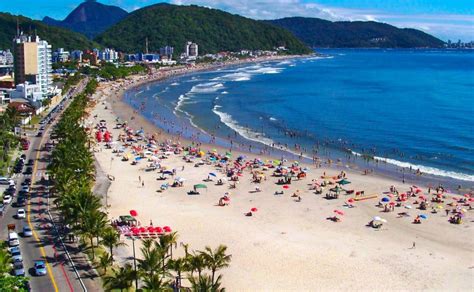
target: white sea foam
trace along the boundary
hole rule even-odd
[[[229,93],[227,91],[224,91],[220,93],[224,95],[227,94]]]
[[[172,83],[169,85],[173,86],[177,86],[181,84],[177,82]]]
[[[220,118],[220,121],[246,139],[256,142],[262,143],[266,145],[270,146],[274,143],[273,140],[263,136],[262,134],[251,130],[238,124],[238,122],[233,119],[232,116],[226,113],[217,110],[221,107],[221,106],[215,105],[212,111]]]
[[[224,87],[223,83],[213,82],[210,82],[206,83],[201,83],[196,85],[191,88],[190,93],[209,93],[216,92],[219,90],[223,89]]]
[[[438,168],[421,165],[413,164],[407,162],[399,161],[394,159],[375,156],[373,158],[379,161],[385,162],[402,168],[411,168],[415,170],[419,169],[422,173],[438,176],[448,177],[453,178],[459,180],[474,182],[474,175],[471,175],[457,172],[438,169]],[[358,156],[362,156],[361,154],[354,151],[351,151],[352,154]]]
[[[276,121],[277,119],[273,117],[270,117],[269,120],[272,121]]]

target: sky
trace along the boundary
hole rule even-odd
[[[316,17],[331,20],[370,20],[388,23],[400,27],[408,27],[420,29],[445,41],[449,39],[454,40],[470,41],[474,40],[474,0],[167,0],[163,1],[157,0],[98,0],[102,3],[119,6],[130,12],[145,6],[161,2],[168,2],[173,4],[186,5],[193,4],[220,9],[233,13],[256,19],[271,19],[294,16]],[[45,15],[62,20],[65,16],[84,0],[0,0],[0,11],[23,15],[36,19],[42,19]]]

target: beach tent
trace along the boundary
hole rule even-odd
[[[345,179],[341,179],[343,180],[338,181],[338,184],[343,185],[350,184],[351,182]]]
[[[202,188],[207,189],[207,186],[204,184],[198,184],[194,185],[194,190],[197,191],[195,190],[200,189]]]

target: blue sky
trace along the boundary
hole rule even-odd
[[[333,20],[372,20],[389,23],[399,27],[410,27],[417,28],[434,35],[444,40],[450,39],[454,40],[461,39],[465,41],[474,40],[474,0],[169,0],[164,2],[186,5],[193,4],[221,9],[256,19],[266,19],[279,18],[287,16],[297,16],[318,17]],[[84,0],[0,0],[0,11],[24,15],[38,20],[45,16],[61,19]],[[163,1],[151,0],[98,0],[104,4],[117,5],[129,11]]]

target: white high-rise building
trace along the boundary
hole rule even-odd
[[[194,60],[197,58],[198,54],[198,46],[196,43],[190,42],[188,41],[185,46],[185,50],[186,58],[189,60]]]
[[[39,85],[42,95],[42,99],[47,98],[52,92],[52,85],[53,81],[52,74],[52,58],[51,45],[49,45],[47,41],[41,39],[37,36],[30,36],[19,34],[14,40],[14,52],[15,58],[14,62],[15,74],[15,85],[27,83]]]

